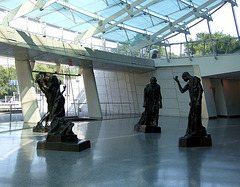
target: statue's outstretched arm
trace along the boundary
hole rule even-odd
[[[188,90],[188,84],[183,88],[180,83],[178,79],[178,76],[176,76],[172,78],[177,82],[180,92],[183,93]]]

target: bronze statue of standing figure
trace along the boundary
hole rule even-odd
[[[210,145],[211,143],[211,138],[209,134],[207,137],[206,129],[202,124],[201,116],[202,110],[202,99],[203,89],[201,83],[200,78],[199,78],[195,76],[191,76],[188,72],[184,72],[182,75],[182,79],[188,83],[183,87],[182,87],[178,79],[178,75],[173,78],[177,83],[180,91],[182,93],[189,91],[190,101],[189,106],[190,104],[190,110],[188,118],[188,125],[184,138],[200,137],[202,138],[195,139],[197,138],[191,140],[192,142],[185,142],[185,140],[184,139],[184,144],[186,143],[186,146],[190,145],[191,146],[201,146]],[[205,137],[206,135],[207,141],[205,141],[202,137]]]
[[[156,77],[151,77],[150,82],[144,89],[144,101],[143,106],[145,109],[143,113],[142,114],[140,119],[136,125],[135,130],[140,128],[137,126],[141,126],[145,125],[146,127],[146,131],[154,132],[157,129],[153,127],[158,127],[159,109],[162,108],[162,97],[159,84],[157,84],[157,80]],[[157,130],[158,133],[161,130]],[[147,130],[147,129],[151,129],[152,130]]]
[[[177,82],[179,89],[181,92],[182,93],[186,92],[187,90],[189,91],[190,101],[189,106],[190,104],[190,110],[188,118],[188,125],[187,130],[185,136],[200,135],[206,135],[206,131],[205,127],[202,126],[201,118],[202,98],[203,89],[199,78],[195,76],[191,76],[188,72],[184,72],[182,75],[182,79],[188,83],[183,87],[181,86],[177,76],[173,79]]]

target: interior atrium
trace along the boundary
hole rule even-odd
[[[0,0],[0,156],[0,187],[14,186],[79,187],[98,186],[109,187],[116,186],[199,187],[235,187],[239,186],[240,167],[238,160],[240,153],[240,41],[239,28],[240,0],[90,0],[86,1],[68,0]],[[191,146],[181,146],[180,138],[188,138],[189,124],[191,119],[192,103],[191,91],[184,93],[191,85],[186,83],[183,75],[187,72],[198,80],[203,89],[201,97],[200,112],[201,122],[211,140],[211,145]],[[157,122],[160,132],[149,133],[146,131],[136,130],[136,126],[147,112],[145,100],[146,89],[151,83],[152,77],[155,77],[161,93],[161,107],[158,106]],[[51,96],[59,92],[64,98],[63,106],[64,120],[71,125],[69,129],[59,125],[59,129],[52,134],[54,117],[45,122],[45,118],[50,112],[50,101],[45,88],[52,87],[44,83],[42,88],[38,78],[41,73],[49,79],[57,77],[58,89],[48,92]],[[52,137],[63,138],[77,137],[78,145],[83,141],[89,141],[90,145],[79,151],[67,151],[61,148],[62,142],[46,148]],[[34,131],[41,122],[46,128],[50,124],[48,131]],[[52,135],[60,131],[64,133],[74,132],[69,137]],[[38,148],[43,141],[46,149]],[[151,107],[150,117],[156,111]],[[60,107],[53,105],[54,110]],[[144,128],[148,129],[148,123]]]

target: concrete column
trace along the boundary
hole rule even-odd
[[[203,87],[204,91],[205,98],[206,100],[206,104],[209,118],[210,117],[217,117],[217,114],[215,102],[213,93],[214,89],[212,85],[212,84],[211,80],[212,79],[204,77],[206,78],[202,78]]]
[[[32,75],[31,68],[28,56],[28,52],[27,49],[18,47],[13,47],[13,50],[15,59],[15,63],[16,71],[19,87],[21,104],[22,106],[22,110],[24,122],[29,123],[34,123],[35,126],[37,123],[41,118],[39,109],[37,103],[36,92],[34,87],[34,83]]]
[[[216,107],[218,117],[219,116],[228,116],[228,114],[226,102],[224,90],[223,83],[221,79],[212,79],[213,91]]]
[[[85,90],[87,102],[88,109],[88,113],[90,118],[98,119],[102,119],[102,112],[101,110],[99,98],[96,83],[94,73],[92,68],[83,68],[82,71],[83,78]]]

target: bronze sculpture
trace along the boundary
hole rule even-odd
[[[38,132],[37,130],[46,129],[46,127],[48,132],[47,137],[45,141],[39,141],[37,145],[37,149],[59,150],[62,151],[76,151],[78,152],[88,148],[90,148],[90,140],[83,141],[79,141],[79,140],[72,130],[74,124],[66,119],[64,106],[65,102],[65,99],[62,93],[66,90],[64,89],[61,93],[60,88],[61,83],[56,76],[45,72],[40,72],[36,77],[36,81],[42,91],[45,95],[47,99],[48,107],[48,111],[41,119],[38,123],[36,127],[34,127],[33,131]],[[47,125],[48,120],[52,120],[51,121],[50,125]],[[43,121],[47,122],[43,127]]]
[[[192,143],[189,144],[191,145],[200,145],[198,146],[205,145],[210,145],[211,143],[211,138],[209,134],[207,137],[206,129],[202,124],[201,116],[202,108],[202,99],[203,89],[201,83],[200,78],[199,78],[195,76],[191,76],[188,72],[184,72],[182,75],[182,79],[188,83],[183,87],[182,87],[178,79],[178,75],[173,78],[177,83],[180,91],[182,93],[189,91],[190,101],[189,106],[190,104],[190,110],[188,118],[188,126],[184,137],[185,139],[184,140],[188,138],[195,138]],[[206,137],[207,141],[203,142],[201,142],[197,141],[196,137],[198,137],[198,140],[202,141],[204,139],[201,137]],[[185,142],[186,144],[187,145],[188,143]]]
[[[36,78],[36,82],[41,90],[45,95],[47,99],[48,109],[47,113],[45,113],[41,119],[34,128],[33,130],[36,131],[41,131],[41,130],[46,132],[49,130],[50,126],[48,123],[49,120],[53,122],[56,117],[64,117],[65,115],[65,108],[64,110],[65,99],[63,96],[63,91],[64,93],[66,87],[64,85],[64,89],[61,93],[60,88],[61,83],[55,75],[49,73],[41,72],[37,74]],[[44,120],[45,122],[45,127],[43,124]]]
[[[161,85],[157,84],[157,80],[156,77],[151,77],[150,82],[150,83],[145,86],[144,91],[144,101],[143,106],[145,109],[141,116],[140,120],[138,122],[135,127],[135,130],[139,129],[139,126],[146,126],[146,132],[148,131],[152,132],[157,130],[153,130],[155,126],[156,127],[158,127],[159,109],[162,108],[162,98],[160,86]],[[160,132],[160,126],[157,131],[158,132]]]

